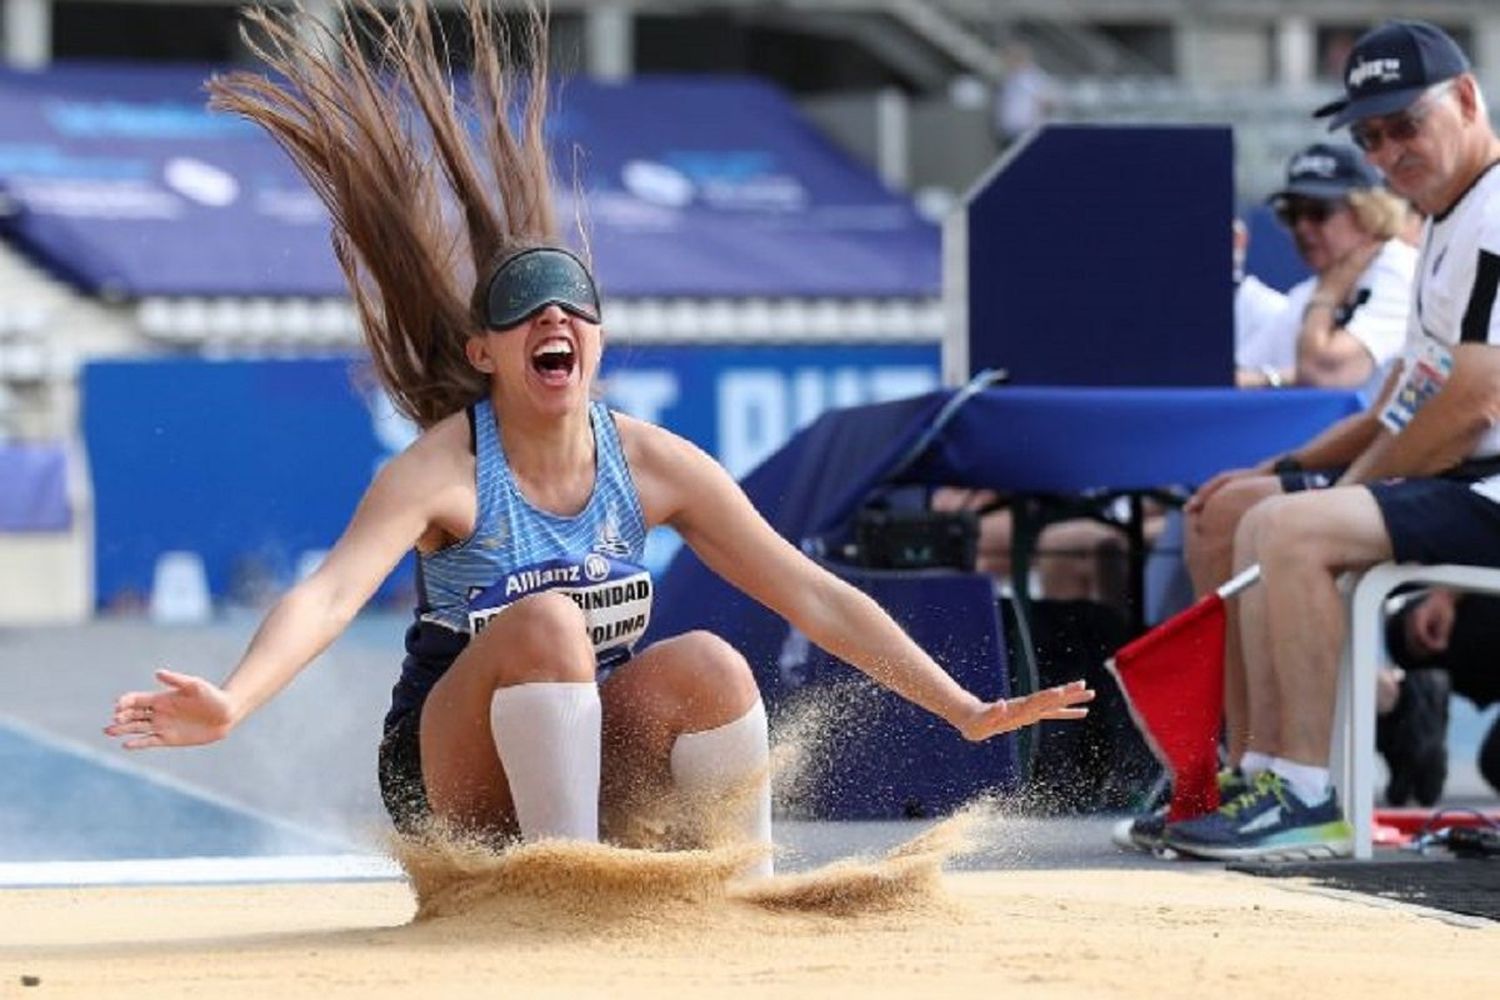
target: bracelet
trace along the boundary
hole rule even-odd
[[[1260,372],[1266,379],[1268,385],[1272,387],[1282,387],[1285,381],[1280,370],[1270,365],[1260,366]]]
[[[1323,297],[1313,297],[1305,304],[1303,315],[1305,316],[1314,310],[1320,308],[1325,308],[1331,311],[1337,309],[1339,303],[1335,300]]]

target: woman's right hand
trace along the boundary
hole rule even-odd
[[[1376,240],[1356,247],[1347,252],[1320,275],[1315,286],[1314,296],[1331,300],[1336,305],[1342,305],[1350,296],[1359,278],[1384,248],[1384,242]]]
[[[224,690],[201,678],[160,668],[154,678],[164,686],[158,691],[126,693],[117,699],[111,724],[103,729],[106,735],[123,739],[122,748],[130,750],[167,746],[190,746],[214,742],[225,737],[234,725],[234,715],[230,698]]]
[[[1044,689],[1029,695],[976,704],[967,717],[952,723],[966,739],[973,742],[986,740],[994,736],[1046,720],[1075,720],[1085,718],[1088,713],[1087,703],[1095,698],[1096,692],[1083,680],[1076,680],[1066,684]]]

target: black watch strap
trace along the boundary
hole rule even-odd
[[[1277,474],[1290,473],[1299,473],[1305,471],[1303,464],[1293,456],[1289,455],[1285,455],[1278,459],[1273,466],[1272,471]]]

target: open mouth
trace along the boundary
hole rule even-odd
[[[532,367],[546,381],[564,381],[570,376],[576,364],[576,356],[572,344],[564,338],[551,338],[538,345],[531,356]]]

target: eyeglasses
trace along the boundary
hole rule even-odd
[[[1429,90],[1416,102],[1402,111],[1375,119],[1359,121],[1350,125],[1350,136],[1355,145],[1368,154],[1378,151],[1387,139],[1401,143],[1409,142],[1418,135],[1425,121],[1434,109],[1436,99],[1450,89],[1452,81],[1446,81]]]
[[[1283,197],[1274,201],[1271,207],[1278,221],[1288,229],[1294,228],[1301,217],[1313,223],[1320,225],[1343,207],[1343,203],[1338,201],[1327,201],[1309,198],[1289,198]]]

